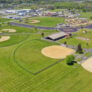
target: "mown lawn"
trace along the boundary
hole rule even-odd
[[[15,35],[10,35],[10,39],[6,41],[0,43],[0,47],[5,47],[19,43],[28,38],[29,35],[21,35],[22,32],[25,32],[26,29],[26,32],[31,32],[31,30],[26,28],[19,27],[13,26],[2,26],[1,28],[0,26],[0,31],[3,29],[15,29],[17,31],[13,34]],[[21,33],[18,35],[16,35],[16,33]],[[4,33],[5,33],[5,32],[4,31]],[[7,34],[7,33],[6,32],[6,34]]]
[[[92,29],[83,29],[79,31],[74,33],[73,34],[72,38],[67,38],[59,40],[60,44],[61,43],[67,42],[68,45],[78,46],[76,45],[81,44],[83,48],[92,48]],[[88,40],[76,39],[78,38],[76,37],[80,37],[90,39]],[[86,30],[87,32],[88,33],[83,33],[83,30]],[[88,46],[87,44],[88,42]]]
[[[12,20],[12,19],[0,18],[0,23],[4,22],[8,22]]]
[[[92,17],[92,12],[81,12],[80,15],[81,13],[81,17],[87,18],[91,19],[89,18]]]
[[[41,50],[46,47],[49,46],[55,45],[55,43],[51,42],[43,41],[39,39],[35,40],[34,39],[29,41],[28,41],[22,44],[17,48],[15,49],[14,54],[14,59],[16,63],[17,63],[28,70],[29,71],[33,73],[34,73],[38,72],[51,65],[57,62],[58,61],[60,60],[58,60],[52,59],[45,56],[41,53]]]
[[[92,73],[89,72],[85,70],[79,65],[76,64],[72,66],[68,66],[65,61],[63,61],[44,71],[36,75],[33,75],[27,72],[15,63],[13,56],[13,53],[16,48],[20,45],[23,44],[24,47],[25,45],[25,49],[20,49],[24,51],[20,52],[27,56],[25,53],[27,48],[31,48],[32,44],[33,44],[33,55],[34,53],[34,48],[40,48],[40,46],[44,47],[42,46],[46,43],[42,42],[44,43],[40,45],[34,43],[35,42],[31,43],[31,40],[36,39],[40,39],[41,37],[41,35],[39,34],[31,34],[29,38],[26,40],[22,42],[15,45],[7,46],[9,47],[4,47],[0,48],[0,92],[92,92],[92,81],[91,83],[92,77]],[[36,60],[36,57],[34,55],[33,58],[29,55],[28,55],[30,59],[28,63],[30,64],[31,63],[29,62],[34,60],[34,57]],[[42,56],[38,54],[39,58],[43,58],[45,61],[50,62],[48,57],[46,60],[42,57]],[[25,27],[25,32],[29,29],[26,29]],[[36,66],[40,68],[39,65],[39,64]],[[28,41],[30,41],[29,43],[25,43]],[[49,30],[46,31],[49,33]],[[71,43],[75,43],[75,40],[74,42]],[[50,42],[49,46],[51,44]],[[39,50],[37,49],[36,49],[37,51]],[[24,55],[23,59],[25,57]],[[35,62],[39,63],[37,61]],[[22,28],[23,29],[24,31],[24,28]],[[53,34],[53,29],[52,32]],[[22,64],[22,59],[21,62]],[[50,32],[51,34],[51,31]],[[47,47],[47,44],[46,45]]]
[[[29,24],[39,26],[43,26],[52,27],[56,27],[57,25],[57,24],[61,23],[65,23],[65,19],[64,18],[54,17],[32,17],[34,18],[29,18],[27,22],[29,22],[26,24]],[[31,20],[39,20],[41,22],[37,23],[30,23]],[[23,23],[23,22],[22,21],[22,23]]]
[[[53,12],[60,12],[64,10],[65,9],[54,9],[49,11]]]

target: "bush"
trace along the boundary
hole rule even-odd
[[[73,65],[74,63],[75,56],[71,55],[70,55],[66,57],[66,63],[69,65]]]
[[[92,16],[90,18],[92,21]]]

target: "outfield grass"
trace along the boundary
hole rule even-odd
[[[15,48],[14,56],[15,62],[16,62],[23,67],[25,67],[27,70],[33,72],[31,73],[35,73],[38,72],[47,67],[53,64],[58,61],[60,60],[58,60],[52,59],[44,56],[41,52],[42,49],[48,46],[54,45],[56,43],[44,41],[37,39],[39,40],[31,40],[24,43],[16,49]]]
[[[64,10],[65,9],[56,9],[52,10],[49,11],[53,12],[60,12]]]
[[[81,13],[81,17],[87,18],[91,19],[89,18],[92,17],[92,12],[81,12],[80,15]]]
[[[81,44],[83,48],[92,48],[92,39],[91,41],[92,37],[92,29],[84,29],[88,31],[88,33],[83,33],[83,29],[77,32],[75,32],[73,37],[68,39],[66,39],[68,38],[64,39],[58,41],[62,43],[67,42],[68,45],[72,45],[76,46],[80,43]],[[90,41],[86,40],[83,40],[75,38],[77,37],[81,37],[90,39],[88,40]],[[89,45],[87,45],[88,42]]]
[[[34,18],[29,18],[28,21],[27,25],[28,24],[39,26],[43,26],[52,27],[56,27],[57,25],[57,24],[61,23],[65,23],[65,19],[64,18],[54,17],[32,17]],[[31,23],[30,24],[31,20],[39,20],[41,22],[37,23]],[[22,21],[22,23],[23,23],[23,22]]]
[[[12,20],[12,19],[0,18],[0,23],[4,22],[8,22]]]
[[[11,38],[8,40],[0,43],[0,47],[4,47],[16,44],[28,38],[28,35],[10,35]],[[15,29],[16,31],[16,33],[20,33],[25,32],[26,29],[26,32],[31,32],[31,30],[26,28],[24,28],[13,26],[3,26],[5,27],[0,27],[0,30],[5,29]]]
[[[41,55],[41,53],[39,53],[40,49],[47,45],[51,45],[53,44],[45,41],[44,42],[42,41],[40,42],[40,46],[38,41],[33,41],[31,40],[37,39],[41,39],[41,35],[39,34],[35,34],[35,32],[31,31],[34,33],[29,35],[28,39],[14,45],[11,45],[7,47],[4,47],[0,48],[0,92],[58,92],[92,92],[92,81],[91,83],[92,77],[92,73],[88,72],[81,67],[81,66],[76,64],[72,66],[68,66],[65,61],[60,62],[42,72],[36,75],[33,75],[26,71],[17,64],[16,63],[13,57],[14,52],[17,47],[18,49],[16,53],[16,59],[22,60],[19,62],[23,65],[26,64],[25,67],[29,68],[32,61],[33,63],[33,68],[31,68],[29,69],[35,72],[35,68],[34,63],[35,62],[37,70],[38,70],[44,66],[42,65],[46,66],[54,61],[55,63],[55,60],[52,60]],[[16,27],[18,30],[19,31],[25,30],[25,32],[29,32],[30,29],[18,27]],[[45,32],[46,34],[47,35],[52,33],[56,31],[50,30],[45,30]],[[76,40],[73,41],[75,42],[71,42],[71,43],[76,44]],[[12,26],[11,28],[15,29],[16,28]],[[27,60],[28,58],[28,61],[23,61],[23,60]],[[43,59],[45,63],[43,65]],[[18,41],[17,37],[16,35],[16,38]],[[29,51],[29,54],[25,54],[28,53]],[[69,38],[68,42],[70,40]],[[31,54],[32,56],[32,57],[30,56]],[[44,31],[44,30],[40,30],[43,31]],[[23,47],[18,47],[21,46]],[[13,41],[15,41],[14,39]],[[32,46],[32,50],[31,48]],[[23,54],[23,58],[22,56]],[[33,53],[30,53],[31,52]],[[39,64],[40,63],[42,64]]]

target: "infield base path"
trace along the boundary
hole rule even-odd
[[[81,64],[83,68],[90,72],[92,72],[92,57],[86,60],[86,61]]]
[[[46,56],[51,58],[58,59],[62,59],[67,58],[65,57],[74,53],[75,53],[75,50],[61,46],[57,45],[52,45],[54,46],[49,46],[42,49],[41,53]]]

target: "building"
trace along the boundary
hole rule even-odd
[[[61,39],[67,36],[68,34],[64,32],[57,32],[59,33],[52,34],[44,38],[46,39],[54,41]]]
[[[6,10],[5,13],[12,14],[16,14],[17,12],[17,10]]]
[[[11,10],[6,10],[5,13],[13,14],[22,13],[30,13],[31,9],[25,9],[15,10],[9,9]]]

